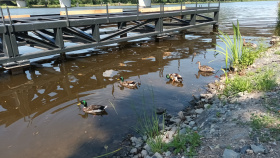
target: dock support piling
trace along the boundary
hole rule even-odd
[[[187,30],[182,30],[178,33],[182,36],[186,36],[184,35],[187,34]]]
[[[14,68],[10,69],[10,73],[13,75],[23,74],[24,73],[23,68],[24,67],[16,67],[18,68]]]
[[[96,25],[92,25],[92,34],[93,38],[96,42],[100,42],[100,37],[99,24],[94,24]]]
[[[190,25],[195,25],[196,21],[196,14],[191,14],[190,21]]]
[[[156,36],[155,41],[156,42],[162,42],[163,41],[163,37],[161,36]]]
[[[61,49],[65,48],[64,47],[63,35],[62,30],[61,28],[55,28],[54,31],[54,35],[55,45],[56,45]]]
[[[119,22],[118,25],[118,29],[120,30],[126,27],[126,22]],[[123,37],[127,37],[127,33],[123,33],[125,34],[121,34],[120,37],[122,38]]]
[[[218,32],[218,27],[219,25],[218,24],[214,24],[213,27],[213,32]]]

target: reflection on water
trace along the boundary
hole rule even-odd
[[[48,154],[53,155],[57,154],[56,145],[49,145],[54,144],[66,143],[64,145],[60,145],[61,155],[65,156],[74,155],[78,144],[88,142],[88,147],[83,147],[78,150],[85,150],[93,147],[95,151],[85,152],[83,156],[90,155],[96,156],[105,152],[103,148],[104,143],[111,144],[111,148],[118,147],[118,142],[113,139],[120,140],[123,135],[128,132],[132,132],[130,127],[134,125],[136,118],[133,109],[139,110],[153,102],[160,106],[168,106],[167,108],[170,113],[175,112],[187,105],[187,101],[190,97],[203,82],[199,83],[194,82],[191,74],[194,68],[190,58],[196,50],[198,61],[206,58],[200,59],[200,53],[214,48],[212,44],[207,42],[202,41],[204,37],[212,39],[212,42],[216,41],[216,37],[209,34],[201,34],[199,38],[189,40],[184,37],[174,37],[161,43],[156,43],[149,41],[128,42],[118,46],[98,47],[102,54],[98,51],[68,55],[65,62],[59,59],[49,59],[38,61],[32,64],[31,68],[27,69],[24,74],[16,76],[10,76],[3,73],[2,83],[0,87],[0,105],[4,110],[0,112],[2,137],[6,137],[1,145],[2,149],[6,149],[11,143],[14,148],[10,148],[11,152],[6,153],[5,157],[18,156],[17,154],[24,153],[32,157],[30,154],[39,155],[40,147],[49,147]],[[84,99],[93,104],[107,105],[109,107],[100,115],[95,115],[85,114],[80,107],[76,106],[77,101]],[[138,89],[134,90],[123,88],[117,80],[121,75],[127,80],[133,80],[141,83]],[[187,80],[182,83],[172,83],[168,82],[164,75],[167,72],[179,72]],[[149,89],[152,87],[155,96],[155,100],[148,99],[144,106],[137,105],[143,101],[143,95],[150,95]],[[27,152],[22,146],[27,141],[32,144],[29,146],[37,150],[32,153]],[[194,90],[187,89],[176,89],[184,85]],[[18,142],[18,138],[25,134],[25,138]],[[28,133],[38,132],[35,139],[33,134]],[[15,140],[5,139],[14,136]],[[208,57],[213,59],[213,55],[209,53]],[[76,133],[76,137],[72,138],[72,133]],[[40,142],[47,142],[39,145],[35,145]],[[114,105],[115,109],[110,104],[111,101]],[[174,100],[179,103],[174,105]],[[68,136],[65,141],[64,136]],[[153,108],[148,106],[146,109]],[[141,46],[145,44],[145,48]],[[135,105],[134,109],[131,105]],[[54,132],[46,132],[50,130]],[[7,130],[11,132],[4,132]]]
[[[101,116],[101,117],[105,115],[109,115],[108,114],[105,109],[104,111],[103,111],[99,113],[91,114],[93,113],[89,113],[77,114],[80,116],[85,119],[89,117],[90,116],[94,117]]]
[[[183,83],[177,82],[173,82],[170,80],[165,83],[167,84],[171,84],[172,86],[179,87],[183,87]]]
[[[196,62],[200,60],[218,71],[224,63],[223,56],[215,56],[212,50],[216,49],[215,44],[222,45],[221,41],[216,39],[216,36],[210,33],[211,28],[204,27],[200,30],[192,30],[203,33],[191,33],[183,37],[174,36],[160,43],[155,43],[151,40],[134,40],[134,42],[125,42],[105,47],[100,47],[88,52],[68,53],[67,58],[63,60],[53,58],[34,62],[31,67],[25,70],[25,74],[14,76],[1,72],[0,79],[0,151],[2,157],[17,157],[21,156],[28,157],[91,157],[101,155],[105,153],[104,145],[108,145],[108,151],[112,151],[118,148],[123,137],[129,133],[133,133],[132,128],[137,118],[135,111],[140,112],[144,109],[150,111],[154,108],[150,105],[156,104],[156,106],[165,107],[169,113],[174,114],[186,106],[191,99],[193,94],[199,94],[207,83],[215,80],[215,76],[198,71]],[[258,36],[265,24],[261,20],[266,19],[270,24],[273,17],[271,9],[266,9],[257,21],[249,12],[255,9],[266,8],[278,3],[270,2],[253,2],[260,5],[251,6],[252,2],[222,3],[221,8],[220,29],[225,30],[231,27],[231,20],[236,22],[236,18],[240,19],[241,29],[247,35]],[[76,104],[83,99],[94,104],[107,105],[108,107],[102,115],[85,114]],[[121,76],[128,80],[141,81],[141,86],[134,90],[122,87],[117,80]],[[185,80],[181,83],[173,83],[167,80],[164,74],[177,71]],[[271,34],[273,28],[264,31]],[[258,22],[263,27],[257,27]],[[220,71],[216,75],[221,75]]]
[[[204,77],[206,77],[214,75],[214,73],[212,72],[208,72],[198,71],[196,75],[195,73],[196,78],[199,79],[200,75]]]

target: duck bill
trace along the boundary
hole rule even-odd
[[[81,105],[81,103],[76,104],[79,105]]]

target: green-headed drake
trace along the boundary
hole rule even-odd
[[[85,113],[100,113],[104,111],[107,107],[108,106],[98,105],[87,105],[87,102],[85,100],[81,100],[83,101],[79,101],[81,102],[76,105],[82,105],[80,104],[84,105],[83,110]]]
[[[124,81],[124,79],[125,78],[121,77],[117,80],[120,80],[120,85],[124,86],[125,87],[133,89],[138,87],[136,86],[140,83],[133,81]]]
[[[171,74],[166,74],[166,78],[172,80],[172,82],[182,82],[183,80],[182,76],[177,73],[173,73]]]

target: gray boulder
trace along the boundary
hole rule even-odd
[[[229,149],[225,149],[223,154],[223,158],[240,158],[240,154],[235,152],[235,151]]]

